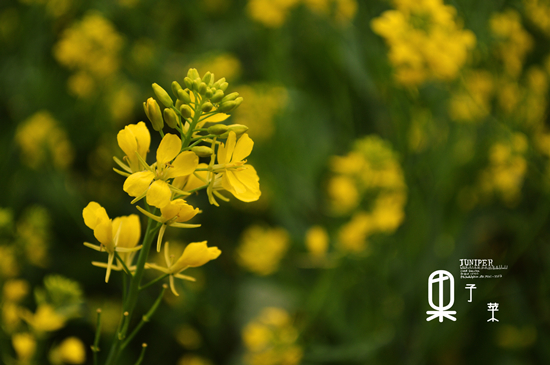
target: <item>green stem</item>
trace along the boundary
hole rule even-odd
[[[160,294],[157,298],[153,305],[150,309],[142,318],[138,325],[134,329],[128,337],[123,342],[120,349],[124,349],[141,329],[145,323],[149,322],[150,318],[152,317],[159,306],[167,288],[167,284],[164,284]]]
[[[165,274],[163,275],[158,277],[150,282],[139,288],[141,290],[143,290],[154,284],[159,281],[162,280],[170,275],[171,274]]]
[[[202,99],[199,104],[196,105],[195,112],[194,116],[184,141],[182,145],[182,150],[187,147],[188,147],[192,137],[194,130],[196,126],[199,121],[202,114],[201,109],[202,103]],[[196,100],[198,100],[198,98],[196,95]]]
[[[95,334],[94,343],[92,347],[94,365],[97,365],[97,354],[100,350],[98,346],[99,344],[101,329],[101,309],[97,308],[97,313],[96,332]]]
[[[130,286],[128,290],[127,297],[123,305],[121,320],[118,329],[116,333],[105,365],[113,365],[117,364],[121,349],[122,341],[125,339],[131,317],[137,303],[139,291],[139,287],[144,273],[146,261],[155,236],[161,224],[149,218],[146,231],[136,266],[136,270],[134,275],[131,279]],[[125,316],[123,313],[129,313]]]
[[[117,260],[121,263],[126,274],[129,274],[127,275],[132,276],[131,272],[130,271],[124,261],[120,256],[118,252],[115,249],[115,256]]]

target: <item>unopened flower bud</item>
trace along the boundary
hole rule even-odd
[[[216,103],[220,102],[223,98],[224,97],[224,93],[223,90],[217,90],[211,98],[210,97],[211,102]]]
[[[178,92],[178,100],[181,100],[183,103],[188,104],[191,102],[190,96],[188,92],[186,90],[180,89]]]
[[[178,96],[178,91],[183,89],[182,88],[181,86],[177,81],[173,81],[171,85],[172,91],[175,97],[177,98]]]
[[[179,118],[174,110],[170,108],[165,108],[163,112],[165,121],[168,126],[174,129],[176,128],[179,122]]]
[[[224,91],[227,89],[229,84],[226,82],[222,82],[220,85],[219,89],[220,89]]]
[[[201,80],[197,78],[193,81],[192,90],[199,92],[197,91],[199,91],[200,83],[201,85]]]
[[[238,92],[234,92],[225,96],[221,101],[223,103],[228,101],[232,101],[236,99],[239,95],[239,93]]]
[[[207,86],[211,86],[213,83],[214,79],[214,75],[212,73],[208,72],[205,72],[207,73],[203,76],[202,80]]]
[[[189,105],[185,104],[180,107],[180,112],[184,118],[189,118],[193,115],[193,111]]]
[[[211,126],[207,129],[207,130],[209,134],[219,135],[224,133],[228,131],[228,129],[227,125],[223,124],[215,124]]]
[[[239,97],[235,99],[234,102],[236,102],[236,107],[237,107],[242,103],[243,99],[242,97]]]
[[[202,82],[201,82],[198,87],[198,91],[201,95],[205,95],[207,88],[207,87],[206,83]]]
[[[234,124],[229,126],[228,125],[228,130],[231,131],[232,131],[238,136],[239,136],[248,131],[249,128],[245,125],[238,124]]]
[[[157,98],[164,106],[169,107],[173,106],[173,101],[166,91],[161,87],[157,84],[155,82],[152,86],[154,92],[157,97]]]
[[[213,107],[212,103],[208,102],[207,102],[202,105],[201,110],[204,112],[210,112],[213,108]]]
[[[210,147],[204,146],[195,146],[190,149],[198,156],[201,157],[207,157],[211,156],[214,152]]]
[[[228,101],[221,103],[217,110],[218,111],[223,113],[227,113],[234,109],[237,105],[238,104],[234,101]]]
[[[206,98],[209,99],[213,96],[214,92],[213,91],[210,87],[207,87],[205,95]]]
[[[148,118],[152,124],[154,130],[158,131],[162,129],[164,125],[164,121],[163,120],[161,111],[159,106],[157,102],[154,98],[150,97],[143,104],[145,112]]]
[[[188,71],[187,77],[188,77],[192,80],[194,80],[198,78],[200,78],[198,71],[197,72],[196,68],[190,68]]]
[[[225,82],[225,78],[220,78],[222,79],[217,80],[213,85],[214,88],[219,89],[221,84]]]
[[[188,89],[192,89],[193,85],[193,79],[189,78],[190,77],[186,77],[184,79],[184,83],[185,85]]]

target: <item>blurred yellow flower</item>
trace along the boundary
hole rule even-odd
[[[36,340],[33,334],[29,333],[17,333],[12,336],[12,344],[15,351],[17,355],[18,360],[22,363],[26,363],[30,361],[34,355],[36,350]]]
[[[242,66],[240,61],[234,54],[228,53],[222,53],[214,55],[207,55],[196,60],[193,63],[198,70],[207,70],[215,75],[223,75],[228,80],[235,80],[239,78],[242,71]]]
[[[247,12],[250,17],[251,18],[269,28],[278,28],[283,25],[291,8],[297,4],[300,0],[249,0],[247,6]]]
[[[76,337],[70,337],[63,340],[59,345],[55,347],[50,351],[49,358],[50,362],[55,365],[66,364],[83,364],[86,360],[86,350],[84,345],[81,340]]]
[[[51,305],[47,304],[40,304],[37,308],[34,314],[26,309],[22,309],[21,313],[21,317],[32,327],[34,331],[39,332],[50,332],[55,331],[65,326],[66,318],[55,311],[55,310]]]
[[[15,139],[21,149],[23,156],[23,162],[32,168],[36,169],[49,162],[57,169],[66,169],[72,163],[74,154],[72,146],[64,130],[59,127],[57,122],[48,111],[39,111],[20,124],[17,129]]]
[[[109,76],[115,75],[119,68],[120,58],[119,54],[123,44],[123,38],[116,30],[110,21],[97,11],[89,11],[81,21],[73,24],[63,32],[60,40],[55,45],[52,52],[59,63],[76,72],[69,81],[69,86],[72,92],[81,97],[88,97],[92,94],[96,83],[103,84],[109,80]]]
[[[491,100],[495,87],[493,78],[489,72],[484,70],[472,70],[466,74],[465,81],[461,90],[452,94],[449,104],[449,115],[453,120],[461,122],[477,122],[488,116],[491,110]]]
[[[193,354],[187,354],[185,355],[179,359],[177,365],[212,365],[211,361],[201,356]]]
[[[491,32],[497,40],[497,44],[494,49],[503,62],[505,71],[513,78],[518,78],[521,73],[526,54],[533,48],[533,40],[530,34],[522,27],[520,14],[513,10],[509,9],[502,13],[497,13],[492,15],[489,21]]]
[[[3,294],[2,299],[5,301],[14,302],[18,302],[29,293],[29,284],[26,280],[20,279],[11,279],[4,282],[3,289]]]
[[[236,248],[237,263],[247,270],[261,276],[269,275],[277,271],[281,260],[287,251],[289,244],[289,234],[282,228],[274,228],[264,227],[257,225],[252,225],[245,230],[242,235],[240,245]]]
[[[285,108],[288,98],[288,94],[285,88],[281,87],[264,85],[258,85],[254,86],[242,86],[236,89],[239,93],[246,101],[232,114],[234,123],[249,126],[249,134],[255,139],[261,140],[270,138],[273,134],[275,130],[275,118],[276,114]]]
[[[404,86],[417,86],[426,81],[432,80],[449,81],[454,79],[467,60],[469,53],[474,47],[477,39],[472,31],[462,29],[461,21],[456,18],[456,9],[449,5],[445,5],[442,0],[394,0],[395,10],[388,10],[371,22],[372,30],[384,38],[389,47],[389,59],[395,69],[395,79]]]
[[[306,6],[314,12],[323,16],[332,18],[339,24],[347,25],[352,21],[357,11],[358,4],[356,0],[303,0]]]
[[[286,311],[280,308],[270,307],[263,309],[259,316],[245,326],[242,332],[242,336],[246,351],[244,355],[244,363],[248,365],[296,365],[300,363],[303,355],[303,350],[296,342],[298,338],[298,332],[292,324],[291,318]]]
[[[306,233],[306,240],[305,238],[306,247],[312,256],[317,257],[324,257],[328,249],[329,241],[329,237],[327,232],[325,228],[321,226],[317,225],[309,228]]]

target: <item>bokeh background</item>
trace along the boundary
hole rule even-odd
[[[205,0],[200,1],[136,0],[3,0],[0,5],[0,258],[1,305],[0,362],[7,364],[92,363],[90,346],[95,335],[97,307],[103,310],[101,355],[105,356],[119,317],[122,281],[117,272],[106,285],[103,270],[89,264],[104,257],[82,246],[83,241],[95,242],[91,231],[83,224],[82,210],[90,200],[101,203],[112,217],[136,212],[122,186],[124,178],[113,172],[113,156],[122,157],[115,135],[127,124],[147,121],[142,104],[152,93],[154,81],[168,90],[173,79],[181,83],[190,66],[228,79],[230,91],[238,91],[245,100],[228,121],[247,125],[255,145],[249,161],[260,174],[261,200],[247,205],[235,199],[216,208],[202,195],[189,200],[204,211],[192,221],[203,225],[200,229],[166,231],[172,246],[183,248],[186,243],[205,240],[222,250],[222,256],[203,267],[190,270],[197,283],[178,283],[179,297],[167,294],[158,312],[125,355],[123,364],[135,364],[143,341],[148,344],[144,364],[545,364],[550,363],[550,163],[550,138],[548,114],[548,79],[550,71],[550,0],[480,1],[405,0],[385,1],[327,0]],[[443,268],[455,276],[457,322],[427,322],[429,274]],[[472,304],[459,273],[459,258],[487,258],[507,267],[500,279],[477,279]],[[146,312],[159,292],[153,287],[143,295],[139,310]],[[498,322],[489,323],[488,302],[499,302]],[[161,139],[154,133],[153,150]]]

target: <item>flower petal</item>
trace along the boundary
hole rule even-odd
[[[178,155],[176,159],[175,159],[167,173],[167,178],[171,178],[176,177],[188,175],[192,174],[198,166],[199,160],[198,156],[194,152],[190,151],[185,151]]]
[[[181,140],[178,136],[169,133],[165,135],[160,144],[157,151],[157,168],[161,168],[167,163],[174,159],[179,153],[181,149]]]
[[[254,143],[251,138],[247,134],[243,134],[239,139],[236,144],[235,149],[233,153],[232,160],[234,162],[242,161],[249,156],[252,150]]]
[[[137,150],[140,155],[145,159],[146,155],[149,150],[151,139],[150,133],[145,123],[140,121],[138,124],[132,124],[127,126],[133,133],[136,139],[137,143]]]
[[[108,252],[112,254],[114,247],[112,240],[113,230],[112,220],[106,220],[97,225],[94,230],[94,235],[99,242],[103,244]]]
[[[157,207],[161,208],[165,206],[170,202],[171,196],[171,191],[168,184],[164,181],[160,180],[156,180],[151,185],[147,193],[146,199],[148,204]]]
[[[130,248],[135,247],[138,243],[140,238],[141,230],[140,221],[138,215],[133,214],[129,216],[116,217],[113,221],[113,232],[115,232],[116,242],[116,247]]]
[[[99,224],[103,221],[109,220],[109,218],[106,211],[101,205],[96,202],[90,202],[83,210],[83,216],[85,224],[90,228],[93,229]]]
[[[123,186],[123,190],[129,194],[130,196],[137,197],[143,194],[148,189],[151,182],[154,178],[154,173],[150,171],[140,171],[142,172],[137,172],[129,176],[125,181]]]
[[[196,267],[201,266],[205,264],[211,260],[216,259],[222,252],[216,247],[207,247],[207,241],[200,242],[190,243],[185,249],[183,253],[179,259],[169,268],[172,273],[177,273],[188,267]]]

